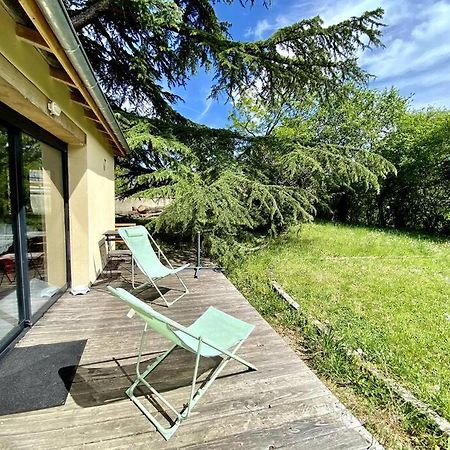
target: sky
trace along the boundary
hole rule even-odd
[[[218,4],[215,8],[220,19],[231,23],[230,32],[234,39],[248,41],[267,38],[278,28],[318,15],[324,20],[325,25],[330,25],[367,11],[381,7],[385,10],[382,41],[385,47],[365,51],[360,57],[360,65],[369,73],[375,76],[369,86],[379,89],[393,86],[397,87],[402,95],[411,98],[411,107],[418,109],[429,106],[450,108],[450,0],[273,0],[269,8],[264,7],[261,0],[256,0],[254,6],[243,8],[237,0],[231,5]],[[183,98],[185,103],[179,102],[174,106],[180,113],[197,122],[213,127],[222,127],[226,125],[230,106],[224,99],[214,100],[209,98],[212,75],[201,72],[193,77],[185,88],[178,88],[175,92]]]

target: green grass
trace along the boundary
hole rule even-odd
[[[295,230],[275,240],[266,248],[240,262],[231,272],[232,280],[254,305],[272,322],[301,332],[302,320],[271,292],[269,280],[274,278],[300,303],[303,315],[329,323],[334,335],[346,346],[363,350],[366,358],[410,390],[416,396],[429,404],[440,414],[450,420],[450,241],[417,234],[411,234],[329,224],[311,224]],[[345,381],[345,373],[335,357],[315,364],[330,377]]]

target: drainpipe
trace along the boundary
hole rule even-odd
[[[125,151],[129,151],[128,145],[118,125],[111,108],[103,93],[95,76],[91,65],[83,48],[71,21],[66,9],[61,0],[35,0],[39,7],[64,50],[67,56],[111,128],[122,145]]]

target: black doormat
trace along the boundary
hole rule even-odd
[[[86,340],[75,341],[15,348],[0,361],[0,415],[43,409],[63,405],[66,400],[69,391],[78,365],[86,344]]]

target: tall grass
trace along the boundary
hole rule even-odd
[[[445,448],[446,440],[413,410],[406,407],[371,375],[361,370],[348,354],[348,348],[357,349],[379,369],[405,386],[416,396],[429,404],[444,417],[450,420],[450,241],[417,234],[410,234],[328,224],[312,224],[296,229],[273,241],[267,248],[249,256],[230,272],[232,280],[269,321],[278,326],[295,332],[296,339],[306,350],[315,368],[332,382],[340,386],[348,386],[362,401],[388,409],[396,417],[398,432],[408,435],[403,445],[427,448],[434,446]],[[269,279],[276,279],[301,305],[301,312],[293,311],[271,291]],[[328,331],[318,335],[315,329],[309,325],[312,317],[328,324]],[[394,447],[395,435],[386,438]]]

